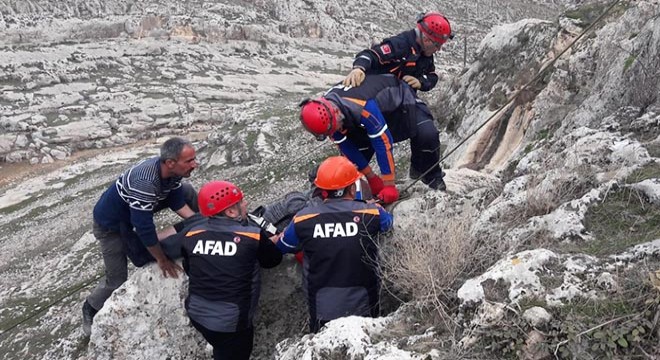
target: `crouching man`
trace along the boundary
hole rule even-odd
[[[260,272],[259,267],[270,268],[279,264],[282,259],[282,254],[261,228],[248,224],[247,204],[240,189],[233,184],[225,181],[213,181],[204,185],[199,191],[198,198],[200,212],[204,218],[185,229],[180,233],[164,240],[167,249],[179,243],[185,271],[189,277],[189,293],[185,303],[186,310],[192,324],[213,347],[214,359],[249,359],[253,346],[253,316],[255,312],[260,291]],[[176,254],[167,254],[176,258]]]
[[[377,271],[378,252],[377,241],[379,233],[387,231],[393,226],[393,216],[379,205],[356,200],[356,183],[362,175],[351,161],[341,156],[334,156],[327,159],[320,165],[314,183],[320,190],[324,200],[321,204],[309,206],[298,212],[285,230],[277,243],[277,247],[283,252],[294,253],[303,250],[303,285],[307,295],[310,318],[310,330],[315,333],[327,322],[341,317],[353,315],[375,317],[379,315],[379,287],[380,281]]]

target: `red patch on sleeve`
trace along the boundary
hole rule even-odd
[[[380,49],[383,54],[386,55],[391,53],[391,47],[387,44],[385,44],[380,46]]]

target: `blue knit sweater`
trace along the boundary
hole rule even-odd
[[[121,223],[129,224],[135,231],[143,244],[147,247],[156,245],[158,241],[153,218],[154,208],[159,204],[165,203],[174,211],[181,209],[185,204],[181,183],[181,177],[161,178],[161,167],[159,157],[153,157],[136,164],[118,178],[103,194],[94,208],[93,214],[95,222],[101,226],[110,230],[119,232]]]

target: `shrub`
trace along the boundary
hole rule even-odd
[[[418,218],[414,223],[396,230],[393,238],[381,247],[381,257],[380,266],[385,288],[390,292],[419,301],[438,317],[449,328],[453,327],[448,315],[448,310],[454,302],[455,290],[467,278],[486,268],[496,261],[501,252],[496,245],[470,234],[471,216],[445,218],[431,214]]]

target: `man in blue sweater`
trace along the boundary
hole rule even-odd
[[[177,277],[182,268],[166,257],[159,244],[153,217],[154,213],[168,206],[184,219],[194,215],[194,211],[186,202],[186,198],[194,198],[194,191],[190,185],[180,183],[183,177],[188,177],[197,166],[195,150],[190,142],[181,138],[175,137],[168,140],[161,146],[160,155],[142,161],[126,171],[106,190],[98,201],[93,212],[94,221],[93,232],[100,245],[105,267],[105,276],[87,298],[83,306],[83,331],[89,336],[94,316],[114,291],[127,280],[127,256],[138,267],[155,258],[165,277]]]

